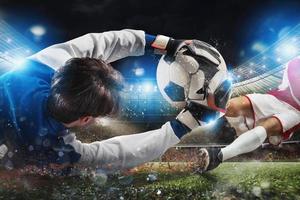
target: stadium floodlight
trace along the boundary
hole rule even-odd
[[[134,69],[134,72],[136,76],[143,76],[145,71],[144,68],[138,67]]]
[[[281,58],[279,56],[276,60],[277,62],[281,62]]]
[[[26,57],[27,57],[33,52],[35,52],[36,46],[28,40],[21,34],[17,32],[17,31],[2,20],[0,20],[0,33],[1,37],[0,42],[0,62],[4,62],[6,64],[1,65],[1,71],[2,69],[5,71],[11,69],[16,69],[22,67]]]
[[[145,92],[150,93],[148,92],[152,92],[153,85],[152,84],[152,83],[147,82],[143,84],[143,88]]]
[[[46,31],[45,27],[44,27],[40,25],[35,25],[31,27],[30,26],[30,31],[34,36],[39,37],[43,36],[46,32]]]
[[[14,68],[18,68],[22,67],[22,66],[25,62],[26,59],[24,58],[15,58],[12,60],[13,64],[15,64]]]
[[[299,51],[299,47],[296,46],[294,42],[288,42],[281,44],[278,48],[278,52],[277,50],[278,55],[282,56],[280,57],[291,58],[295,56],[298,55]],[[278,63],[279,62],[277,58]]]
[[[232,83],[234,81],[234,77],[232,73],[228,73],[228,80]]]
[[[132,91],[133,91],[134,86],[131,84],[129,90]]]
[[[266,46],[261,42],[255,42],[252,46],[251,48],[253,51],[262,52],[266,50]]]
[[[7,38],[6,41],[6,42],[10,44],[12,41],[12,39],[11,38]]]
[[[18,57],[12,58],[8,56],[5,56],[5,54],[2,54],[0,51],[0,61],[5,61],[5,62],[10,64],[12,67],[12,69],[17,69],[22,67],[26,60],[25,57]]]

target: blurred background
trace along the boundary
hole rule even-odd
[[[280,82],[285,64],[292,58],[299,55],[300,50],[300,1],[258,0],[247,1],[233,0],[220,1],[174,0],[170,1],[162,0],[143,1],[139,0],[76,0],[68,1],[0,0],[0,69],[1,73],[19,66],[26,57],[48,46],[75,38],[87,33],[122,29],[126,28],[140,29],[152,35],[161,34],[180,39],[198,39],[209,43],[217,48],[223,56],[231,72],[234,85],[234,96],[256,92],[264,92],[276,88]],[[139,57],[129,57],[111,64],[123,73],[128,86],[123,93],[122,111],[119,118],[115,119],[101,118],[94,126],[78,131],[86,141],[105,139],[117,135],[136,133],[158,128],[167,121],[174,118],[179,111],[169,105],[162,97],[158,90],[156,82],[156,67],[160,57],[156,55],[148,55]],[[234,137],[226,137],[230,140],[215,140],[213,134],[211,138],[197,134],[183,140],[184,144],[217,144],[230,142]]]

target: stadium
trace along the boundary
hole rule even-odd
[[[294,133],[293,137],[279,146],[275,146],[265,143],[258,149],[253,152],[231,159],[218,168],[206,174],[199,174],[194,171],[192,164],[197,158],[197,151],[203,147],[223,147],[229,144],[235,139],[235,135],[230,135],[226,129],[216,130],[213,123],[211,131],[205,132],[200,129],[184,137],[180,143],[166,152],[161,158],[129,170],[107,175],[100,169],[90,169],[74,168],[69,176],[57,176],[47,170],[34,168],[14,169],[4,166],[0,173],[0,199],[25,199],[300,199],[300,163],[300,140],[299,131]],[[195,26],[191,31],[181,31],[174,29],[174,37],[193,37],[212,43],[224,56],[230,71],[231,80],[233,84],[233,97],[254,93],[265,93],[278,87],[281,82],[286,64],[300,54],[300,27],[298,10],[300,6],[296,1],[283,2],[277,1],[265,1],[262,6],[257,0],[252,7],[247,3],[238,3],[234,1],[228,1],[229,7],[224,3],[215,4],[220,6],[214,12],[224,9],[228,11],[232,8],[243,8],[249,6],[247,13],[255,13],[256,8],[262,13],[269,7],[274,6],[262,16],[270,15],[264,22],[269,25],[272,33],[276,32],[276,38],[257,37],[249,49],[244,48],[227,53],[234,45],[223,46],[219,44],[223,34],[216,34],[217,42],[207,33],[201,36],[196,33],[200,28]],[[156,79],[156,68],[161,55],[147,55],[136,58],[131,57],[112,63],[123,75],[126,83],[125,88],[121,95],[122,99],[120,116],[116,118],[98,118],[94,124],[86,128],[74,129],[78,138],[85,142],[101,141],[116,136],[144,132],[159,128],[166,122],[176,117],[180,110],[173,107],[163,98],[159,91]],[[61,32],[65,31],[69,25],[72,31],[61,38],[53,24],[42,25],[43,21],[34,20],[25,28],[14,22],[21,20],[16,17],[11,21],[12,15],[23,9],[35,10],[35,5],[5,1],[0,3],[0,73],[21,67],[26,58],[44,47],[65,39],[70,39],[80,33],[122,28],[135,28],[150,31],[150,26],[143,25],[143,20],[148,23],[155,23],[163,18],[165,24],[154,27],[153,31],[161,31],[165,34],[172,34],[172,26],[181,25],[185,29],[192,22],[194,17],[200,17],[195,14],[189,15],[181,20],[181,15],[174,14],[172,9],[156,18],[151,16],[151,3],[144,6],[136,1],[129,2],[133,11],[140,9],[146,11],[137,15],[125,16],[131,21],[124,26],[114,22],[122,19],[111,13],[111,24],[93,29],[94,24],[90,21],[90,26],[79,28],[72,25],[71,19],[66,20],[66,26]],[[117,1],[90,2],[94,6],[94,10],[83,2],[78,0],[74,4],[70,12],[83,14],[85,20],[94,18],[88,13],[95,13],[99,11],[119,9]],[[280,22],[274,26],[273,18],[279,17],[272,12],[280,12]],[[221,32],[218,28],[206,24],[206,28],[212,31]],[[254,27],[258,17],[247,18]],[[174,7],[180,11],[180,1],[174,1]],[[209,8],[213,9],[214,3],[207,3],[203,4]],[[293,18],[287,18],[289,11],[297,16]],[[159,7],[159,2],[153,2],[153,8]],[[258,32],[264,34],[266,27],[262,27]],[[52,9],[55,4],[47,3],[48,7]],[[33,17],[21,12],[20,16]],[[175,18],[174,24],[166,21]],[[63,13],[62,9],[68,5],[63,5],[59,12]],[[5,11],[2,18],[1,7]],[[238,53],[239,59],[233,59]],[[51,39],[51,31],[54,35]]]

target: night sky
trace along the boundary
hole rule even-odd
[[[53,0],[49,1],[17,0],[0,0],[0,17],[28,38],[31,38],[29,27],[33,25],[38,24],[45,26],[47,30],[47,34],[38,42],[39,47],[42,48],[52,44],[65,41],[79,36],[89,32],[99,32],[126,28],[141,29],[151,34],[162,34],[178,38],[196,38],[207,42],[217,47],[229,65],[237,65],[246,60],[258,52],[251,50],[251,46],[256,40],[263,41],[267,46],[278,39],[278,35],[283,28],[288,28],[297,24],[300,20],[300,1],[274,1],[251,0],[246,1],[238,0],[217,1],[183,0],[153,0],[149,1],[139,0],[85,0],[61,1]]]

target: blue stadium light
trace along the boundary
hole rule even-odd
[[[262,52],[266,50],[268,48],[261,42],[258,41],[254,43],[251,48],[253,51]]]
[[[299,47],[294,44],[296,43],[292,42],[289,42],[281,44],[277,49],[276,47],[276,51],[278,54],[279,55],[286,58],[291,58],[297,55],[298,55],[299,49]],[[297,39],[296,37],[295,39]]]
[[[9,45],[12,41],[12,39],[11,38],[7,38],[6,41]]]
[[[12,61],[15,66],[14,67],[14,68],[18,68],[22,67],[26,60],[25,58],[14,58]]]
[[[228,79],[231,83],[235,80],[234,79],[233,77],[234,77],[232,73],[228,73]]]
[[[234,85],[234,96],[238,96],[246,94],[250,92],[265,92],[266,90],[270,90],[277,87],[280,82],[277,78],[277,74],[281,76],[286,65],[282,65],[297,56],[300,55],[300,39],[299,35],[300,31],[300,23],[299,23],[288,31],[288,32],[278,39],[277,36],[275,41],[269,44],[266,39],[262,40],[267,48],[262,52],[258,52],[258,54],[253,57],[249,59],[244,63],[232,69],[232,73],[236,75],[235,76],[237,80]],[[261,75],[267,75],[262,77],[256,78]]]
[[[134,72],[136,76],[143,76],[145,71],[144,68],[138,67],[134,69]]]
[[[139,84],[137,88],[138,92],[141,92],[142,90],[142,86],[140,85]]]
[[[130,91],[133,91],[134,86],[131,84],[129,88]]]
[[[153,87],[152,83],[147,82],[143,84],[143,90],[147,93],[153,92],[152,91]]]
[[[279,57],[275,60],[280,63],[281,62],[281,58]]]
[[[2,20],[0,20],[0,36],[1,34],[0,43],[0,62],[6,63],[3,65],[1,65],[1,70],[4,69],[2,70],[16,69],[22,67],[26,57],[27,57],[31,54],[37,50],[36,46],[30,41],[26,39],[23,35],[19,33],[12,27]]]
[[[34,36],[39,37],[40,37],[46,34],[46,28],[40,25],[35,25],[31,27],[30,26],[30,31]]]

